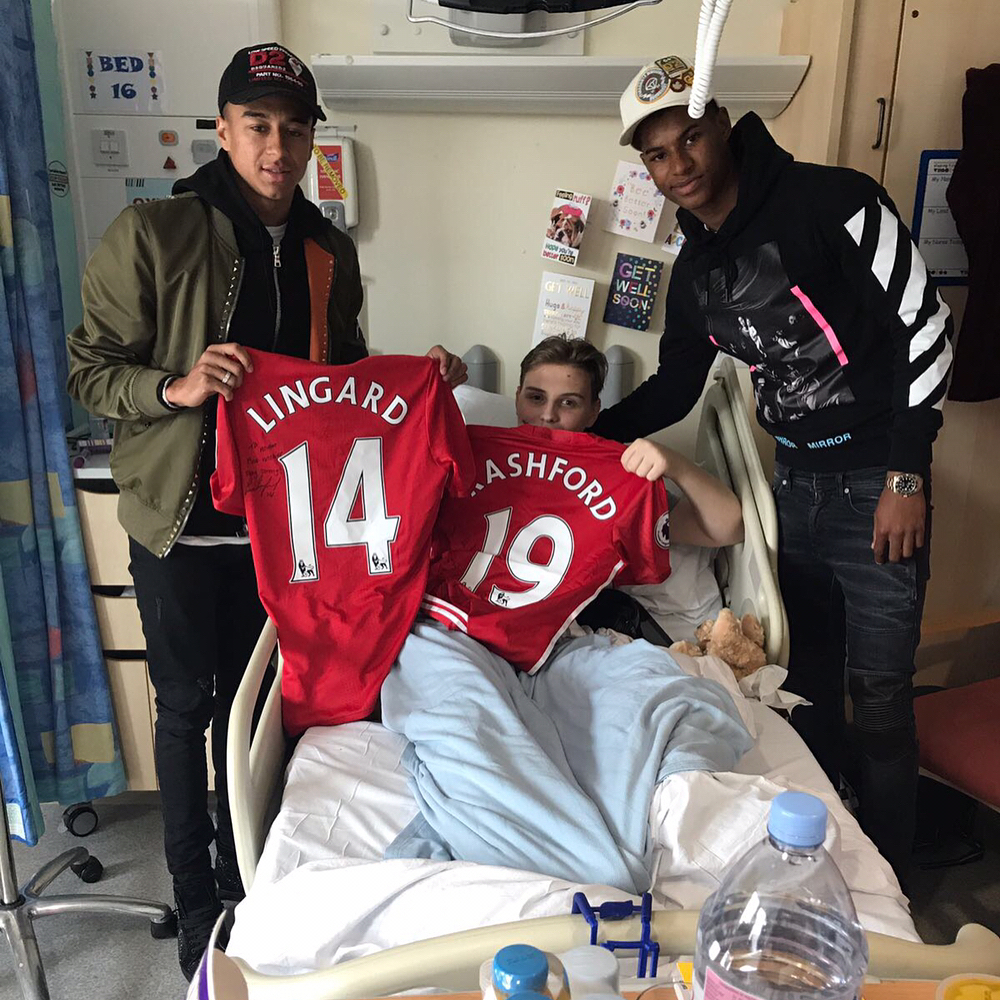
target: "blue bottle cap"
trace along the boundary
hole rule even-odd
[[[505,947],[498,951],[493,961],[493,983],[496,988],[510,994],[541,990],[546,984],[548,973],[548,961],[544,953],[533,946],[519,944]]]
[[[777,796],[772,802],[768,822],[768,832],[775,840],[793,847],[804,848],[815,848],[821,846],[825,840],[827,823],[827,807],[820,799],[813,795],[801,792],[786,791]]]

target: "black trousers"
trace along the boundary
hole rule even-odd
[[[792,722],[836,787],[840,774],[849,775],[859,796],[861,826],[902,879],[906,875],[914,840],[918,761],[912,679],[929,570],[930,538],[929,495],[926,544],[911,559],[876,565],[871,547],[875,510],[885,484],[886,469],[864,469],[840,473],[806,473],[778,465],[775,470],[774,485],[779,517],[779,578],[789,620],[791,647],[787,687],[813,703],[792,712]],[[845,722],[845,673],[853,711],[853,724],[849,734]]]
[[[217,832],[219,848],[231,852],[234,848],[226,775],[226,744],[231,704],[266,617],[260,599],[249,545],[188,546],[179,543],[161,560],[130,538],[131,570],[146,642],[150,676],[156,694],[155,755],[165,829],[165,852],[168,869],[177,883],[212,877],[210,845]],[[212,724],[212,751],[217,799],[217,831],[208,812],[205,733]]]

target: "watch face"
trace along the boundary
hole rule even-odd
[[[917,493],[920,488],[920,479],[916,475],[905,473],[894,476],[891,489],[898,494],[904,496],[911,496]]]

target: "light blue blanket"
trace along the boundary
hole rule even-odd
[[[387,849],[386,858],[424,857],[465,860],[532,871],[577,882],[612,885],[634,895],[650,887],[652,854],[648,816],[655,784],[674,772],[689,770],[730,770],[753,744],[730,697],[719,684],[685,675],[667,651],[641,641],[614,648],[608,638],[595,636],[568,641],[535,676],[520,674],[467,635],[422,623],[415,626],[382,689],[383,723],[412,743],[405,757],[420,814]]]

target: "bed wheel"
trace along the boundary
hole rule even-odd
[[[176,937],[178,932],[177,915],[173,911],[169,917],[161,921],[150,921],[150,931],[152,938],[159,940],[167,939]]]
[[[63,821],[68,831],[75,836],[82,838],[91,835],[97,828],[99,824],[99,816],[90,803],[80,803],[66,809],[63,814]]]
[[[98,882],[101,878],[104,870],[102,863],[95,857],[91,856],[85,861],[71,865],[72,871],[84,882],[90,884]]]

